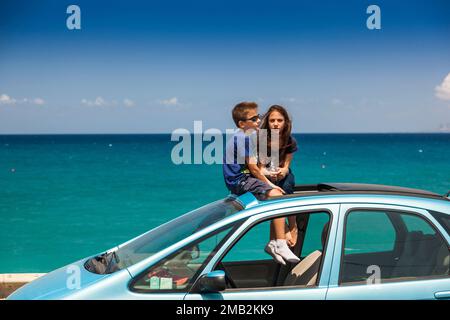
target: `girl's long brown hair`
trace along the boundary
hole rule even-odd
[[[285,108],[279,105],[272,105],[265,114],[260,127],[262,129],[267,129],[267,146],[268,154],[271,155],[271,131],[269,125],[269,118],[271,113],[275,111],[279,112],[284,118],[285,122],[284,127],[279,136],[280,138],[279,157],[280,155],[280,164],[281,166],[284,162],[286,154],[286,150],[292,143],[289,138],[291,137],[292,123],[291,119]]]

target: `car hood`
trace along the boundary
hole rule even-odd
[[[11,300],[20,300],[43,299],[62,299],[67,296],[85,288],[100,280],[110,276],[110,274],[95,274],[90,272],[85,269],[84,264],[90,257],[78,261],[58,269],[43,276],[25,285],[14,292],[6,299]]]

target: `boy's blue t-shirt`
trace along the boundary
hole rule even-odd
[[[256,157],[257,154],[256,131],[249,135],[246,135],[244,131],[238,130],[228,141],[226,145],[223,161],[223,173],[225,182],[228,188],[232,186],[236,186],[239,182],[246,174],[251,174],[244,159],[247,157]]]

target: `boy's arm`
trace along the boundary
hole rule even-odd
[[[258,163],[258,166],[257,164],[259,171],[260,169],[260,173],[265,176],[266,176],[266,177],[271,175],[271,172],[270,174],[262,163]]]
[[[251,174],[256,178],[268,184],[272,184],[271,183],[263,173],[262,175],[261,169],[255,164],[248,163],[247,165]]]

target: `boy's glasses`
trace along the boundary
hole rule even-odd
[[[249,121],[249,120],[253,122],[255,122],[261,119],[263,117],[259,114],[257,115],[247,119],[242,120],[245,121]]]

